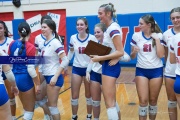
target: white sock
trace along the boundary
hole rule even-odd
[[[16,120],[16,116],[12,116],[12,120]]]
[[[72,115],[72,118],[74,118],[78,115],[76,114],[77,115]]]
[[[107,109],[108,120],[118,120],[119,119],[118,116],[116,107],[112,107]]]

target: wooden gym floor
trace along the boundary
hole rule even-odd
[[[135,68],[125,68],[125,67],[121,69],[121,75],[117,81],[116,87],[117,87],[116,95],[117,97],[117,101],[119,104],[121,111],[121,119],[124,120],[138,120],[138,99],[135,85],[134,80],[135,72]],[[71,91],[70,76],[66,76],[65,79],[64,85],[61,90],[59,94],[58,107],[60,110],[61,116],[61,120],[71,120],[71,103],[70,105]],[[169,120],[167,108],[167,98],[166,93],[165,86],[163,83],[160,93],[158,101],[158,107],[157,120]],[[80,92],[79,105],[78,116],[78,120],[85,120],[87,115],[86,108],[86,103],[84,94],[85,90],[84,89],[84,85],[82,84]],[[18,97],[16,98],[17,102],[17,106],[16,117],[20,120],[22,119],[23,113],[22,105],[21,104]],[[43,120],[43,115],[44,117],[43,110],[40,108],[36,108],[34,113],[34,117],[33,120]],[[100,120],[107,120],[106,109],[104,103],[103,96],[102,96]],[[178,109],[178,117],[180,120],[180,114]]]

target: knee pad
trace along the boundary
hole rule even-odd
[[[51,115],[55,115],[60,113],[57,107],[49,107],[49,108]]]
[[[92,99],[92,106],[95,107],[101,106],[100,105],[100,101],[93,101]]]
[[[34,113],[35,112],[24,111],[24,114],[23,119],[28,120],[32,120]]]
[[[153,106],[149,105],[149,114],[152,115],[156,115],[157,111],[157,106]]]
[[[15,105],[16,104],[15,99],[15,98],[11,99],[10,100],[10,105]]]
[[[116,107],[112,107],[107,109],[108,120],[118,120],[119,119],[118,116],[117,112]]]
[[[172,101],[168,100],[168,108],[176,108],[177,106],[177,101]]]
[[[115,105],[118,113],[120,110],[118,103],[116,101],[116,105]]]
[[[86,98],[86,101],[87,105],[92,105],[92,98]]]
[[[78,105],[78,99],[71,99],[71,105],[76,106]]]
[[[37,102],[37,103],[41,108],[45,103],[46,105],[47,99],[45,96],[42,100],[38,101]]]
[[[147,106],[143,107],[139,106],[139,115],[142,116],[146,116],[147,114],[148,107]]]

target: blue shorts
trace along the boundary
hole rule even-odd
[[[2,72],[3,81],[4,80],[6,80],[7,79],[4,72]]]
[[[15,73],[14,76],[15,74],[16,83],[18,88],[21,92],[25,92],[29,90],[34,87],[34,83],[31,77],[28,73],[20,73],[22,74]]]
[[[176,75],[176,79],[174,85],[174,89],[175,93],[180,94],[180,75]]]
[[[5,84],[0,84],[0,106],[4,105],[9,99],[6,89],[4,85]]]
[[[62,73],[58,78],[58,79],[55,85],[56,86],[62,87],[64,83],[64,79],[62,75]],[[49,75],[51,76],[44,76],[47,83],[48,84],[49,84],[51,79],[54,75]]]
[[[136,76],[142,76],[148,78],[149,80],[155,78],[163,77],[163,67],[151,69],[147,69],[136,67]]]
[[[86,69],[88,68],[82,68],[73,66],[72,69],[72,73],[75,74],[76,74],[82,77],[85,76],[86,76]]]
[[[102,79],[101,74],[97,73],[98,72],[91,71],[90,75],[90,79],[91,81],[100,82],[98,83],[102,84]]]
[[[177,78],[175,77],[173,77],[164,75],[165,78],[170,78],[174,80]]]
[[[104,75],[113,77],[118,78],[120,74],[121,70],[121,67],[119,62],[116,64],[112,66],[109,66],[109,61],[111,60],[107,60],[103,62],[105,63],[102,64],[102,74]]]

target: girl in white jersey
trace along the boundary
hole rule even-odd
[[[14,40],[10,38],[8,34],[8,29],[5,23],[4,22],[0,20],[0,48],[7,54],[8,52],[8,50],[10,43]],[[4,71],[2,74],[3,79],[5,83],[5,85],[7,89],[8,95],[10,99],[11,110],[12,118],[13,120],[17,118],[15,116],[16,114],[16,106],[15,97],[13,93],[11,91],[11,86],[10,82],[9,82],[4,74]]]
[[[122,32],[120,27],[115,21],[114,23],[113,17],[115,17],[115,12],[114,5],[111,3],[107,4],[104,4],[100,6],[98,12],[98,16],[100,20],[100,22],[105,24],[106,28],[106,30],[104,33],[104,35],[103,44],[107,46],[112,48],[110,54],[102,56],[92,55],[91,56],[92,58],[90,59],[94,62],[104,61],[104,63],[102,65],[102,90],[106,106],[107,110],[108,119],[113,120],[119,120],[118,115],[116,107],[116,81],[120,74],[120,63],[118,62],[115,63],[117,64],[113,64],[112,63],[112,61],[117,60],[119,61],[119,59],[124,53],[122,42]],[[110,66],[111,64],[112,64],[112,66]]]
[[[175,67],[176,69],[176,64],[171,64],[170,61],[170,44],[172,40],[172,38],[176,33],[180,32],[180,7],[176,7],[178,8],[173,8],[170,13],[170,18],[173,25],[173,28],[168,29],[168,30],[163,33],[163,44],[165,47],[165,54],[166,64],[164,73],[166,89],[168,100],[168,108],[169,116],[170,120],[177,120],[177,101],[176,96],[174,90],[174,83],[176,78]]]
[[[164,49],[160,42],[162,40],[162,36],[161,31],[154,19],[151,15],[148,14],[143,16],[139,19],[139,26],[141,31],[133,34],[131,43],[132,47],[131,54],[131,58],[133,59],[135,58],[137,53],[136,75],[136,86],[140,104],[139,107],[139,119],[142,120],[146,120],[147,118],[147,111],[149,111],[149,119],[154,120],[155,120],[157,112],[157,102],[159,93],[162,85],[163,75],[163,64],[161,60],[161,59],[164,55]],[[149,108],[148,106],[149,103]]]
[[[176,35],[172,37],[172,41],[170,47],[170,53],[171,51],[170,56],[170,63],[176,63],[176,67],[175,71],[176,75],[176,79],[174,85],[174,90],[176,94],[175,94],[177,98],[177,101],[180,108],[180,46],[179,48],[180,44],[180,32],[176,34]],[[180,13],[179,16],[176,18],[174,19],[180,19]]]
[[[80,90],[80,88],[82,81],[84,81],[85,89],[85,94],[87,106],[87,120],[90,120],[92,116],[92,103],[90,91],[90,84],[85,79],[86,73],[86,69],[90,60],[89,55],[88,57],[85,53],[84,55],[84,50],[90,40],[97,41],[97,40],[94,35],[89,34],[88,22],[87,22],[86,18],[78,18],[76,22],[76,26],[78,33],[71,36],[70,41],[70,49],[68,53],[68,57],[70,61],[71,60],[74,53],[75,54],[73,63],[71,81],[71,95],[72,115],[72,120],[77,120],[78,102]]]
[[[0,64],[0,117],[1,117],[0,119],[5,120],[11,120],[13,119],[11,113],[10,103],[8,95],[6,91],[6,89],[4,85],[3,76],[2,78],[2,73],[3,71],[8,80],[9,81],[12,94],[17,95],[18,95],[19,92],[17,87],[16,84],[14,75],[11,70],[10,66],[5,64],[1,65],[3,64]],[[8,56],[7,55],[0,47],[0,57],[4,56]],[[3,59],[2,57],[1,59]]]
[[[100,113],[100,109],[101,93],[102,77],[101,78],[102,70],[102,65],[98,62],[92,63],[94,62],[90,62],[87,68],[86,73],[86,78],[90,83],[90,88],[92,99],[92,104],[93,110],[94,120],[99,120]],[[101,23],[97,23],[99,24],[96,24],[94,30],[94,34],[97,39],[99,44],[102,44],[104,36],[104,32],[106,31],[106,27],[105,24]],[[121,61],[128,62],[130,59],[130,57],[125,51],[124,56],[121,57],[120,60]],[[116,107],[118,114],[119,120],[120,118],[120,111],[118,103],[116,101]],[[115,61],[111,61],[110,64],[115,64],[120,61],[119,60]]]
[[[43,110],[45,115],[44,116],[44,120],[49,120],[51,116],[50,113],[49,109],[47,105],[47,97],[46,82],[44,76],[42,74],[42,65],[40,65],[42,64],[38,65],[38,70],[41,86],[41,93],[36,95],[36,104],[41,107],[42,107]],[[40,56],[41,50],[41,46],[42,48],[46,39],[44,35],[43,37],[43,34],[40,34],[35,37],[35,41],[36,55],[39,56]],[[41,21],[41,25],[43,21],[44,20],[48,19],[52,20],[52,18],[48,15],[44,15],[46,16],[42,16]]]
[[[46,64],[42,64],[42,73],[44,76],[46,80],[47,84],[47,93],[49,109],[51,114],[53,118],[53,120],[60,120],[60,113],[57,107],[58,99],[60,90],[63,85],[64,81],[62,74],[61,74],[64,68],[68,66],[69,62],[69,61],[64,50],[64,47],[59,40],[59,37],[56,31],[56,25],[54,21],[52,20],[47,19],[42,22],[42,33],[46,38],[46,40],[44,42],[43,47],[41,47],[41,54],[45,59]],[[61,59],[61,63],[59,62],[59,58]]]

